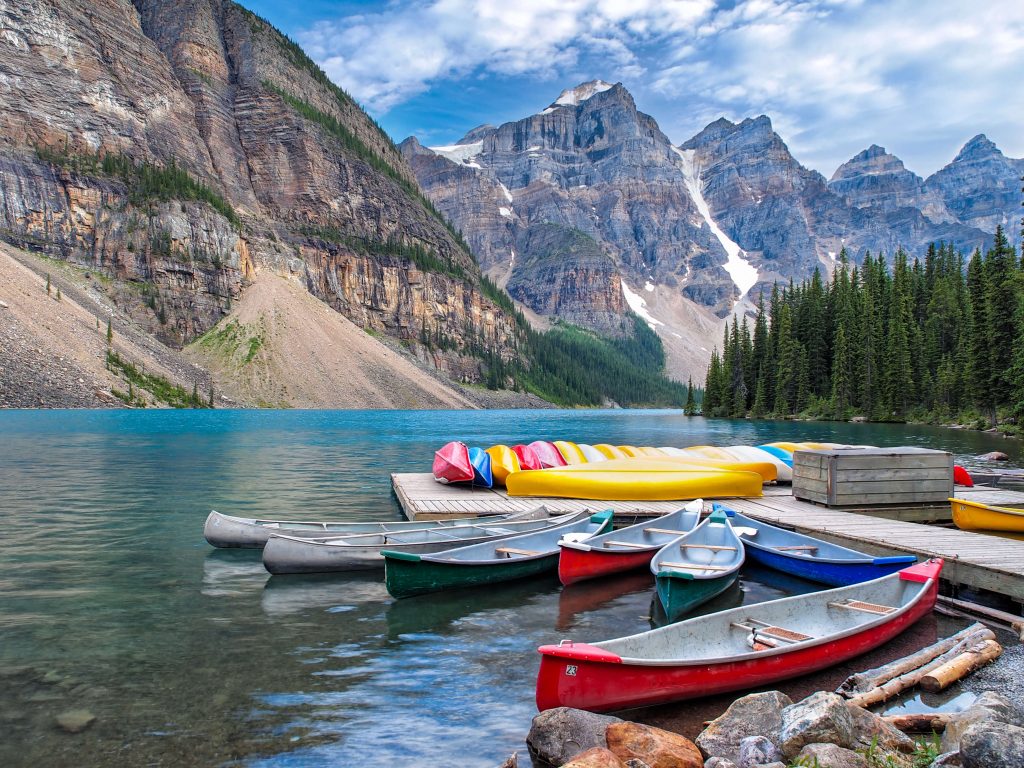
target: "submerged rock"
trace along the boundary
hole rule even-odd
[[[88,709],[73,709],[58,714],[55,719],[58,726],[66,732],[74,734],[82,732],[91,726],[97,719],[95,715]]]
[[[702,768],[705,762],[699,751],[692,741],[681,735],[660,729],[632,722],[611,723],[607,726],[606,737],[608,748],[623,761],[638,760],[650,768]]]
[[[526,740],[529,748],[535,756],[548,763],[558,766],[562,765],[586,750],[596,747],[607,748],[605,732],[610,724],[624,722],[619,718],[597,714],[567,707],[561,707],[544,711],[535,716]]]
[[[834,693],[819,691],[801,701],[782,710],[782,725],[779,735],[779,745],[786,758],[794,758],[806,744],[824,743],[847,747],[852,746],[854,739],[854,729],[853,718],[843,699]]]
[[[765,736],[777,745],[782,724],[782,711],[793,703],[789,697],[777,690],[749,695],[736,700],[722,715],[711,722],[695,741],[696,745],[706,757],[718,756],[726,758],[735,764],[740,758],[740,741],[751,736]]]
[[[1008,461],[1009,458],[1007,454],[999,451],[993,451],[982,455],[978,457],[983,460],[994,461]]]

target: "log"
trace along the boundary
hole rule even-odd
[[[920,713],[896,715],[883,715],[881,718],[900,731],[914,733],[939,733],[944,731],[953,714],[948,712],[933,712],[931,713]]]
[[[851,675],[836,689],[836,693],[848,698],[870,691],[893,679],[920,667],[942,654],[959,645],[966,647],[968,639],[975,638],[970,642],[976,642],[985,633],[984,638],[994,638],[994,634],[980,623],[976,623],[955,634],[917,652],[879,667]],[[973,637],[979,634],[979,638]]]
[[[940,691],[1000,656],[1002,652],[1002,647],[997,641],[989,639],[972,646],[954,658],[929,672],[921,678],[920,685],[925,691],[934,693]]]
[[[967,648],[974,644],[991,638],[985,637],[984,633],[993,634],[986,628],[972,636],[969,640],[958,644],[921,666],[889,680],[866,692],[857,694],[849,697],[849,702],[862,707],[867,707],[884,701],[918,684],[924,676],[960,655]]]
[[[942,606],[951,608],[959,611],[961,615],[966,614],[975,619],[988,619],[1009,627],[1017,634],[1019,639],[1024,640],[1024,616],[1014,614],[991,608],[974,603],[940,595],[937,599],[937,603]]]

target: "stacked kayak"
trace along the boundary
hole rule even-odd
[[[761,496],[764,479],[761,474],[751,471],[728,470],[715,467],[701,467],[665,458],[653,459],[614,459],[598,463],[544,469],[537,471],[512,473],[505,479],[509,496],[524,496],[611,500],[667,500]]]

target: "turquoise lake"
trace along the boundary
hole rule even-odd
[[[256,553],[215,551],[202,538],[202,524],[210,509],[249,516],[370,520],[399,517],[388,479],[391,472],[429,471],[432,451],[451,438],[482,446],[550,438],[637,445],[752,444],[773,440],[800,439],[886,446],[913,445],[951,450],[968,467],[980,466],[974,456],[995,449],[1011,454],[1011,467],[1024,464],[1020,443],[974,432],[912,426],[706,420],[671,411],[18,411],[0,412],[0,508],[5,530],[0,584],[0,764],[55,766],[243,766],[413,765],[496,766],[517,749],[523,766],[540,645],[568,637],[592,641],[651,628],[653,584],[644,574],[562,590],[553,577],[486,589],[392,601],[378,574],[270,578]],[[719,598],[718,607],[776,597],[814,587],[750,570],[740,588]],[[88,709],[97,721],[80,734],[64,733],[54,716],[72,709]],[[654,711],[651,723],[669,715]]]

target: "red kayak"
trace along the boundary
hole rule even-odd
[[[542,658],[536,687],[536,704],[541,711],[563,705],[602,713],[760,687],[835,665],[874,649],[896,636],[933,610],[943,561],[936,558],[873,581],[741,607],[702,616],[643,633],[593,644],[577,644],[567,641],[539,648]]]
[[[469,457],[468,447],[463,442],[451,441],[435,452],[432,469],[434,479],[443,484],[470,482],[474,479],[473,467]]]
[[[535,454],[543,468],[566,466],[566,462],[559,451],[551,442],[539,441],[535,441],[527,445]]]
[[[682,509],[655,519],[651,519],[579,542],[560,541],[559,580],[564,585],[649,566],[653,557],[662,547],[693,529],[700,520],[703,504],[702,500],[695,500]]]
[[[953,474],[954,484],[967,487],[973,487],[974,483],[972,478],[966,469],[958,465],[954,465],[953,470]]]
[[[512,450],[518,458],[521,470],[538,470],[543,468],[543,465],[533,449],[526,445],[519,444],[512,447]]]

